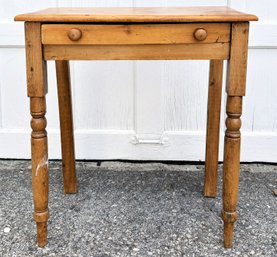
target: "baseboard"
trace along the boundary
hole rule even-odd
[[[137,160],[171,160],[204,161],[205,157],[205,131],[167,131],[161,136],[155,138],[153,135],[136,135],[134,131],[128,130],[75,130],[75,150],[77,159],[114,159]],[[241,161],[248,162],[277,162],[277,133],[255,132],[246,132],[242,134],[242,142]],[[0,132],[0,158],[30,158],[30,130],[23,130],[2,129]],[[55,130],[48,131],[49,153],[49,158],[53,159],[57,159],[61,158],[59,131]],[[223,135],[221,135],[220,150],[219,160],[222,161]]]

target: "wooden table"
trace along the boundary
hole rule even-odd
[[[25,21],[26,53],[28,94],[30,101],[32,136],[31,134],[32,154],[32,174],[34,205],[34,218],[37,225],[38,245],[44,247],[47,241],[48,199],[48,160],[46,122],[46,103],[45,96],[47,92],[46,60],[55,60],[57,76],[62,149],[64,188],[65,193],[77,193],[73,131],[69,65],[68,60],[210,60],[210,71],[207,128],[206,165],[204,195],[208,197],[215,197],[217,189],[217,175],[219,132],[219,123],[221,99],[223,60],[228,60],[226,122],[224,150],[223,202],[222,217],[224,224],[224,247],[232,247],[234,221],[238,220],[236,209],[237,204],[240,163],[240,134],[242,106],[242,99],[245,94],[248,42],[249,21],[257,21],[257,16],[241,13],[226,7],[180,7],[176,8],[52,8],[32,13],[15,16],[15,21]]]

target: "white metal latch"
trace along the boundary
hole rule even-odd
[[[144,134],[137,134],[133,136],[132,137],[130,142],[135,145],[140,144],[153,144],[164,145],[168,145],[169,141],[168,137],[166,137],[163,133],[162,135]]]

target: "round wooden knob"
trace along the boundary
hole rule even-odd
[[[68,36],[70,40],[74,41],[78,41],[82,36],[82,34],[81,30],[74,28],[72,29],[68,32]]]
[[[198,28],[200,29],[196,29],[194,33],[194,36],[196,40],[201,41],[205,40],[207,38],[207,34],[208,35],[206,30],[202,28]]]

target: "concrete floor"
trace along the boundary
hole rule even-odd
[[[0,256],[71,256],[101,257],[126,256],[179,256],[277,256],[277,198],[273,193],[277,186],[277,166],[259,164],[241,165],[240,198],[238,206],[239,218],[236,224],[236,231],[233,249],[225,250],[222,245],[222,223],[219,215],[221,208],[221,180],[217,199],[205,199],[202,195],[204,170],[204,165],[178,165],[155,163],[138,163],[102,162],[101,166],[97,167],[95,162],[78,162],[77,167],[79,186],[79,192],[75,195],[64,195],[62,187],[61,162],[50,162],[50,193],[49,204],[51,215],[49,222],[49,228],[48,245],[43,249],[38,248],[35,241],[36,235],[35,225],[32,219],[32,202],[30,170],[30,161],[9,161],[1,160],[0,165]],[[223,167],[220,166],[220,175]]]

